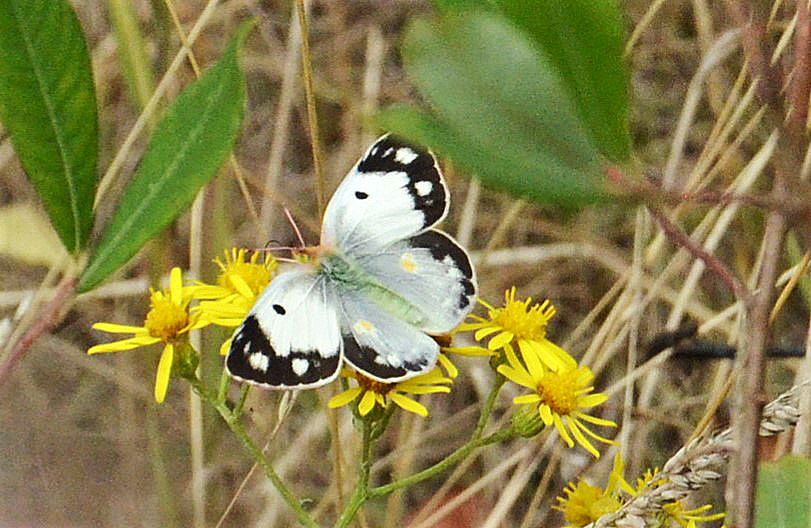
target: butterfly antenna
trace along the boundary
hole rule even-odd
[[[295,232],[300,243],[302,248],[306,247],[303,237],[300,231],[289,210],[285,206],[284,212]]]

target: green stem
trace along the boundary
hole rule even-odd
[[[443,471],[470,455],[477,448],[507,439],[515,434],[512,427],[496,432],[482,439],[482,434],[490,416],[498,394],[506,379],[498,373],[494,384],[484,404],[477,424],[469,441],[443,460],[424,470],[403,479],[385,485],[370,489],[368,495],[374,497],[385,495],[399,489],[418,483]]]
[[[228,407],[226,403],[218,401],[215,395],[210,393],[202,384],[198,378],[189,381],[198,395],[217,410],[226,423],[255,461],[261,468],[285,501],[295,512],[300,523],[309,528],[318,528],[318,526],[301,504],[298,498],[287,488],[262,451],[251,439],[242,426],[237,417]]]
[[[225,368],[223,368],[218,389],[217,399],[217,403],[225,402],[227,394],[228,387],[230,383],[230,377],[227,372]]]
[[[354,517],[360,507],[369,497],[369,481],[371,469],[371,461],[374,443],[373,432],[373,425],[368,420],[364,419],[361,421],[363,434],[361,460],[358,473],[358,481],[352,496],[337,522],[335,528],[346,528]]]
[[[476,427],[473,432],[472,439],[476,439],[481,436],[488,421],[497,397],[500,390],[507,379],[501,374],[496,371],[496,378],[493,386],[482,408],[482,411]]]
[[[411,486],[436,475],[448,469],[468,456],[476,449],[487,445],[500,442],[515,436],[514,428],[510,427],[505,429],[498,431],[486,437],[473,438],[450,455],[441,461],[424,470],[397,481],[381,486],[369,489],[368,494],[368,498],[383,496],[399,489]]]

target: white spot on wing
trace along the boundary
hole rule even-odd
[[[258,370],[262,372],[266,372],[269,364],[269,358],[265,355],[259,352],[255,352],[248,357],[248,361],[250,365],[253,369]]]
[[[427,195],[432,191],[433,185],[430,181],[419,181],[415,183],[415,188],[418,194],[423,197]]]
[[[251,343],[247,341],[243,347],[243,353],[247,355],[249,352],[251,348]]]
[[[395,156],[395,160],[403,164],[407,165],[411,163],[415,159],[418,157],[418,154],[411,149],[407,147],[400,147],[396,152]]]
[[[310,364],[308,360],[301,358],[294,358],[291,363],[292,369],[296,375],[300,377],[304,375],[309,369]]]

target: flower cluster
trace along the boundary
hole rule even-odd
[[[108,323],[95,323],[92,328],[113,333],[132,333],[133,337],[91,347],[87,353],[123,351],[163,342],[164,348],[158,366],[155,387],[155,398],[158,403],[164,402],[171,374],[192,375],[197,363],[197,353],[188,341],[189,330],[215,325],[232,328],[240,324],[259,295],[272,280],[278,265],[275,259],[269,256],[260,261],[258,252],[248,257],[245,250],[236,248],[226,252],[224,260],[214,259],[220,271],[214,285],[196,281],[190,285],[184,285],[181,270],[175,267],[171,272],[169,292],[152,291],[150,305],[143,327]],[[361,415],[365,416],[376,407],[386,408],[390,401],[408,411],[424,416],[428,413],[424,405],[406,396],[450,391],[449,385],[458,374],[458,370],[445,355],[440,355],[438,366],[428,373],[397,383],[384,383],[370,379],[349,369],[343,369],[340,376],[353,386],[329,400],[332,408],[356,402]],[[227,338],[220,347],[220,353],[224,355],[230,346],[231,338]],[[190,306],[191,301],[197,301],[197,306]],[[183,350],[183,355],[177,355],[176,350]],[[442,336],[435,338],[444,344]]]
[[[144,346],[163,343],[164,347],[158,365],[154,393],[157,403],[163,403],[171,374],[192,376],[199,357],[188,341],[188,331],[214,324],[230,327],[236,327],[245,316],[258,295],[269,284],[278,263],[270,256],[260,263],[256,252],[248,260],[244,249],[234,249],[225,255],[225,263],[216,258],[220,271],[216,285],[210,285],[200,282],[190,285],[184,285],[180,268],[172,268],[170,275],[169,291],[151,291],[150,304],[143,326],[135,326],[110,323],[95,323],[92,328],[113,333],[132,333],[132,337],[91,347],[87,353],[125,351]],[[190,307],[190,302],[201,301],[196,307]]]
[[[606,401],[606,396],[592,391],[593,374],[587,367],[581,366],[565,351],[546,338],[546,326],[556,311],[548,301],[536,306],[531,300],[517,301],[514,288],[506,292],[504,306],[496,308],[481,300],[488,311],[487,317],[471,316],[471,322],[461,324],[454,333],[471,331],[477,341],[487,340],[487,347],[452,347],[453,335],[436,337],[442,351],[437,366],[428,373],[397,383],[382,383],[345,367],[340,373],[345,390],[332,398],[328,405],[333,408],[355,403],[361,416],[367,416],[376,408],[387,408],[391,402],[403,409],[424,416],[428,413],[426,407],[409,396],[450,391],[450,385],[459,373],[446,353],[493,357],[499,360],[498,371],[507,378],[532,391],[514,399],[515,404],[534,406],[543,426],[553,425],[570,448],[576,442],[596,456],[600,456],[591,440],[607,443],[611,441],[591,431],[587,425],[614,426],[613,422],[589,415],[586,411]],[[192,377],[197,363],[197,354],[188,341],[188,331],[210,325],[217,325],[232,328],[239,325],[259,295],[271,281],[278,264],[270,255],[260,260],[259,252],[248,256],[243,248],[225,252],[225,260],[215,259],[220,271],[215,284],[199,282],[184,286],[180,269],[172,269],[169,292],[152,291],[149,311],[142,327],[103,323],[96,323],[93,328],[116,333],[133,333],[131,338],[91,347],[89,353],[121,351],[159,343],[165,345],[158,366],[155,387],[156,402],[164,401],[171,374]],[[224,354],[230,346],[230,337],[219,349]]]
[[[569,447],[573,447],[575,441],[596,457],[600,455],[590,440],[611,444],[610,440],[595,433],[586,424],[615,427],[614,422],[589,415],[585,411],[603,403],[608,398],[604,394],[592,392],[594,375],[589,368],[582,366],[564,350],[547,339],[546,330],[549,320],[556,314],[555,309],[548,300],[539,305],[533,304],[531,298],[521,301],[515,298],[516,292],[514,288],[506,292],[504,307],[496,308],[480,300],[488,310],[487,318],[472,315],[474,322],[461,325],[460,330],[474,331],[474,339],[481,341],[488,338],[487,349],[490,353],[499,355],[501,364],[496,368],[504,377],[532,391],[514,399],[514,404],[535,406],[545,426],[553,425]]]
[[[553,507],[562,512],[567,523],[566,528],[582,528],[596,521],[602,516],[616,512],[631,498],[636,496],[644,490],[662,485],[663,481],[656,470],[647,470],[643,476],[636,481],[636,487],[629,484],[624,477],[624,465],[621,456],[617,454],[605,489],[590,484],[581,478],[575,483],[571,483],[564,489],[565,497],[558,497],[559,504]],[[668,527],[674,523],[683,528],[696,528],[700,523],[718,520],[724,518],[725,514],[721,513],[707,514],[708,510],[712,509],[712,505],[706,505],[693,509],[687,509],[681,501],[674,501],[665,505],[662,509],[651,513],[652,526]]]

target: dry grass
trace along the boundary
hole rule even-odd
[[[179,264],[212,279],[212,258],[233,245],[261,248],[268,240],[296,243],[279,205],[289,207],[310,243],[319,236],[304,92],[291,49],[291,2],[236,0],[218,6],[192,49],[202,66],[213,63],[240,20],[259,15],[262,23],[249,40],[241,61],[248,81],[248,109],[235,156],[247,184],[250,208],[227,165],[199,200],[199,215],[185,214],[106,288],[78,300],[55,331],[41,339],[1,391],[0,424],[0,524],[12,526],[215,526],[292,526],[294,518],[259,471],[249,478],[250,462],[214,412],[191,406],[187,384],[174,381],[165,404],[157,407],[150,397],[157,351],[88,358],[84,350],[107,337],[89,330],[95,320],[139,324],[145,314],[145,279]],[[598,390],[612,394],[603,415],[622,424],[617,434],[630,478],[663,462],[690,439],[696,424],[722,394],[733,363],[657,359],[645,367],[645,343],[662,330],[673,330],[688,317],[698,322],[701,335],[735,344],[745,339],[732,292],[702,264],[666,239],[646,211],[619,204],[574,213],[530,205],[477,186],[457,169],[446,166],[453,202],[445,228],[462,240],[476,257],[482,297],[496,304],[513,284],[523,297],[550,298],[559,310],[548,335],[596,370]],[[743,74],[740,47],[722,41],[733,25],[715,1],[665,2],[642,30],[629,55],[633,77],[632,128],[638,167],[680,189],[734,189],[755,194],[768,185],[769,132]],[[402,68],[396,49],[406,20],[430,10],[424,1],[315,2],[310,19],[310,42],[327,186],[330,193],[376,132],[363,126],[367,115],[380,105],[418,99]],[[360,526],[406,526],[404,519],[422,518],[410,526],[441,526],[427,515],[456,496],[463,505],[442,526],[558,526],[564,522],[550,507],[567,482],[582,473],[604,479],[612,456],[595,461],[578,449],[562,450],[545,435],[485,449],[458,470],[368,506]],[[351,488],[358,439],[348,411],[340,410],[331,425],[323,409],[332,387],[300,394],[271,441],[267,452],[277,469],[326,525]],[[438,461],[467,438],[494,375],[485,362],[465,360],[452,394],[425,398],[432,414],[426,420],[399,413],[381,442],[372,478],[379,483]],[[672,207],[665,214],[750,285],[759,267],[764,218],[762,210],[734,205]],[[106,170],[140,114],[124,79],[111,26],[96,2],[75,1],[92,50],[102,127],[101,168]],[[0,317],[13,317],[21,300],[53,278],[47,268],[1,254]],[[157,1],[134,3],[158,80],[177,52],[180,40]],[[774,319],[775,340],[797,346],[806,341],[809,295],[807,279],[801,279]],[[5,135],[0,137],[0,207],[36,201]],[[247,424],[260,445],[277,425],[281,394],[256,390],[249,395]],[[772,394],[794,383],[801,360],[770,361],[767,382]],[[109,187],[112,196],[133,171],[146,141],[141,133]],[[178,17],[187,33],[203,12],[205,1],[177,2]],[[651,3],[633,0],[624,4],[630,29],[645,18]],[[167,84],[170,98],[195,76],[187,61]],[[335,478],[330,426],[339,432],[343,468],[340,482]],[[791,271],[803,254],[791,241],[779,270]],[[497,402],[496,419],[509,415],[514,388],[506,388]],[[728,420],[729,404],[720,402],[711,423],[720,426]],[[204,377],[215,380],[218,357],[204,359]],[[776,38],[792,16],[781,11],[774,23]],[[696,71],[710,60],[718,64],[696,82]],[[723,511],[720,487],[707,495]],[[217,339],[208,337],[203,350],[216,351]],[[99,204],[108,214],[113,204]]]

